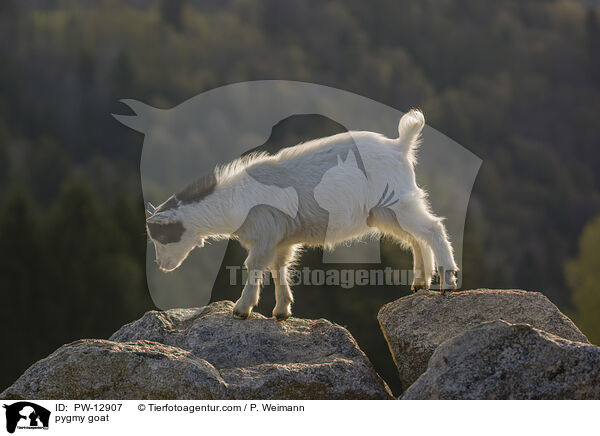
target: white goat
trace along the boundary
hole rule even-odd
[[[203,245],[205,238],[236,238],[249,252],[245,264],[248,270],[248,280],[234,308],[234,316],[247,318],[258,301],[263,271],[270,269],[275,280],[276,304],[272,314],[279,320],[291,317],[292,294],[288,282],[288,268],[300,246],[319,246],[328,248],[345,241],[376,233],[389,236],[412,249],[414,266],[413,289],[429,288],[436,264],[440,275],[441,289],[455,289],[457,268],[442,219],[431,214],[424,192],[416,184],[414,166],[416,162],[415,152],[425,121],[421,111],[411,110],[399,121],[399,137],[393,140],[373,132],[348,132],[315,140],[284,149],[274,155],[256,154],[239,159],[198,180],[156,208],[149,203],[147,209],[147,231],[155,246],[157,263],[162,270],[170,271],[178,267],[194,247]]]

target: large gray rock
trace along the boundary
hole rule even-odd
[[[501,319],[511,323],[526,323],[543,330],[574,341],[589,342],[570,319],[565,316],[541,293],[516,290],[493,290],[481,289],[445,294],[432,291],[421,291],[387,304],[379,310],[378,319],[398,369],[403,388],[407,389],[426,369],[429,360],[436,348],[445,341],[483,322]]]
[[[312,320],[292,318],[280,323],[256,313],[246,321],[232,318],[233,302],[221,301],[196,309],[175,309],[162,312],[150,311],[140,319],[121,328],[108,341],[84,340],[63,346],[49,357],[34,364],[14,384],[1,394],[0,398],[129,399],[393,399],[387,386],[376,373],[371,364],[347,330],[326,320]]]
[[[4,399],[168,399],[223,398],[226,388],[226,384],[216,369],[205,360],[197,358],[187,351],[154,342],[142,341],[127,343],[120,343],[104,340],[84,339],[63,346],[46,358],[34,364],[11,386],[0,395]]]
[[[527,324],[511,324],[499,320],[481,324],[445,342],[434,352],[426,372],[403,394],[402,399],[600,399],[600,347],[581,342],[571,341],[532,327]]]

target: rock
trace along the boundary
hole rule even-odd
[[[196,309],[175,309],[162,312],[154,311],[146,313],[142,318],[121,328],[107,340],[82,340],[63,346],[49,357],[34,364],[14,384],[1,394],[0,398],[124,399],[392,399],[391,393],[347,330],[326,320],[312,320],[291,318],[281,323],[256,313],[246,321],[232,318],[233,302],[221,301]]]
[[[556,306],[540,293],[515,290],[479,290],[453,292],[446,295],[432,291],[421,291],[389,303],[382,307],[378,315],[378,319],[398,369],[403,389],[407,389],[426,369],[429,360],[436,348],[445,341],[483,322],[501,319],[511,323],[525,323],[573,341],[589,342],[572,321],[560,312]]]
[[[586,343],[571,341],[535,328],[527,324],[512,324],[499,320],[481,324],[443,343],[434,353],[425,372],[403,395],[400,399],[600,399],[600,347]]]
[[[84,339],[63,346],[48,357],[34,364],[11,386],[0,395],[4,399],[179,399],[204,398],[222,398],[226,389],[226,384],[216,369],[203,359],[197,358],[191,353],[180,349],[149,341],[142,341],[123,343],[93,339]]]

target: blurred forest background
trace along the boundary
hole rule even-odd
[[[467,212],[463,266],[463,288],[517,288],[541,291],[574,319],[593,342],[600,345],[600,291],[594,274],[600,271],[600,126],[600,10],[596,1],[552,0],[376,0],[372,1],[260,0],[85,0],[2,0],[0,6],[0,340],[5,350],[0,377],[0,391],[14,381],[28,366],[65,343],[84,337],[104,338],[154,307],[147,291],[144,267],[146,247],[139,167],[143,136],[115,122],[110,113],[128,113],[118,99],[133,98],[166,109],[211,88],[234,82],[261,79],[301,80],[336,87],[375,99],[400,110],[421,106],[429,124],[484,159]],[[296,288],[296,317],[324,317],[347,326],[397,395],[396,372],[374,316],[381,305],[410,292],[408,288],[369,287],[312,289]],[[385,265],[409,267],[410,256],[385,243],[381,248]],[[212,299],[237,298],[241,287],[230,287],[220,279]],[[273,292],[267,288],[258,310],[270,315]],[[314,132],[298,124],[287,140],[308,137]],[[305,254],[302,265],[317,265],[321,254],[312,249]],[[231,244],[231,259],[244,259],[239,247]]]

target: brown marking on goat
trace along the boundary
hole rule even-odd
[[[147,223],[148,232],[151,238],[156,241],[164,245],[171,243],[179,242],[185,230],[184,225],[180,222],[175,222],[173,223],[163,224],[151,223]]]
[[[210,174],[199,178],[181,191],[176,194],[176,198],[184,204],[192,203],[201,201],[204,198],[214,192],[217,182],[214,175]]]

